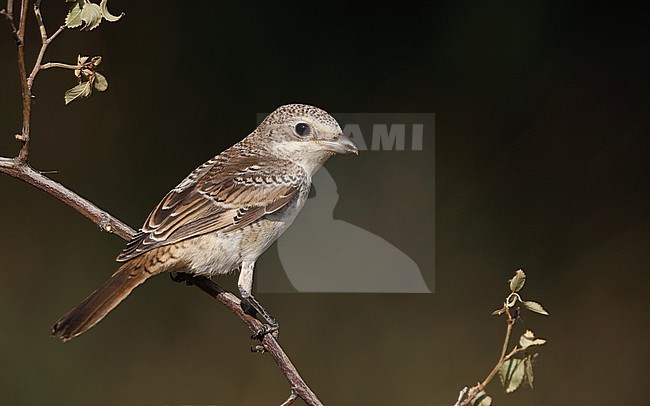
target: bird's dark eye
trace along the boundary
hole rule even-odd
[[[305,137],[305,136],[309,136],[311,132],[311,127],[307,124],[303,122],[301,122],[295,125],[295,131],[297,135]]]

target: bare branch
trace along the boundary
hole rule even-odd
[[[498,372],[502,365],[518,353],[525,349],[516,346],[507,354],[507,350],[510,340],[513,326],[517,318],[512,316],[510,309],[507,303],[504,303],[503,310],[507,317],[507,323],[506,332],[502,346],[501,354],[497,363],[484,380],[471,388],[466,387],[461,390],[458,400],[454,406],[465,406],[470,405],[473,400],[479,395],[491,381]]]
[[[501,354],[499,360],[493,369],[483,381],[480,386],[480,389],[483,390],[489,383],[498,371],[503,363],[505,362],[506,354],[508,346],[512,331],[512,328],[515,322],[515,318],[513,318],[507,305],[504,305],[504,309],[506,313],[507,317],[507,323],[506,332],[502,348]]]
[[[20,19],[18,29],[16,29],[13,17],[13,1],[9,0],[6,11],[4,10],[0,11],[9,22],[12,28],[12,33],[17,44],[18,64],[21,87],[23,111],[23,120],[21,133],[16,135],[16,139],[23,143],[17,158],[18,163],[26,163],[28,159],[29,151],[31,119],[31,110],[32,88],[35,77],[41,69],[41,63],[48,46],[66,27],[61,25],[52,36],[48,38],[46,30],[40,10],[40,1],[36,1],[34,5],[34,12],[38,23],[41,36],[42,44],[34,66],[28,77],[25,63],[24,42],[28,5],[28,0],[22,0],[21,4]]]
[[[272,334],[265,334],[262,340],[263,349],[270,354],[291,385],[292,392],[304,400],[307,405],[323,405],[314,393],[307,385],[299,374],[297,370]],[[260,321],[244,312],[242,308],[240,299],[232,293],[228,292],[205,277],[193,277],[190,283],[195,285],[208,294],[212,296],[238,316],[249,328],[254,333],[258,332],[264,326]]]
[[[127,240],[131,238],[135,233],[131,227],[116,219],[109,214],[65,187],[31,168],[30,166],[16,158],[0,158],[0,171],[23,181],[49,194],[71,207],[96,224],[105,232],[114,233]]]
[[[82,69],[84,65],[75,65],[56,62],[51,62],[40,65],[40,70],[44,70],[52,68],[60,68],[73,70]]]
[[[43,69],[41,64],[45,53],[49,44],[65,29],[65,25],[61,25],[58,29],[52,36],[48,38],[46,28],[40,10],[40,1],[36,1],[34,5],[34,13],[39,26],[39,29],[41,36],[42,45],[31,73],[27,80],[27,85],[30,92],[32,88],[34,79],[40,70]]]
[[[27,6],[28,0],[22,0],[21,5],[20,19],[18,31],[18,36],[20,40],[17,46],[18,56],[18,63],[20,80],[23,99],[23,121],[22,132],[17,138],[23,144],[19,153],[18,158],[20,162],[26,162],[29,154],[30,124],[31,114],[31,92],[27,84],[26,68],[25,64],[24,47],[24,37],[26,24],[27,10]]]
[[[35,14],[39,27],[39,29],[43,44],[47,39],[47,35],[45,27],[40,11],[40,1],[36,0],[34,6],[34,10]]]

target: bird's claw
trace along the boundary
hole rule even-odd
[[[279,326],[277,323],[273,325],[269,324],[262,324],[262,327],[257,330],[251,337],[251,339],[253,339],[262,340],[267,334],[271,334],[276,340],[279,334]]]

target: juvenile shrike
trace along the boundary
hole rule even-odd
[[[273,327],[278,327],[276,322],[251,294],[254,265],[258,258],[291,224],[307,200],[312,176],[327,159],[335,154],[358,153],[357,147],[345,136],[335,119],[320,108],[299,104],[281,106],[273,112],[247,137],[197,168],[165,196],[150,214],[139,232],[129,241],[116,260],[124,262],[107,281],[80,304],[64,315],[54,324],[52,334],[66,341],[85,332],[100,321],[138,286],[151,276],[168,271],[177,271],[210,277],[239,269],[238,287],[243,299]]]

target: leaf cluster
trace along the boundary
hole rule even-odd
[[[81,30],[89,31],[98,27],[103,19],[110,22],[114,22],[117,21],[125,15],[122,13],[118,16],[113,15],[108,11],[107,4],[107,0],[102,0],[99,5],[91,2],[88,0],[66,0],[66,2],[73,3],[65,19],[65,26],[68,28],[75,28],[80,27]]]
[[[79,55],[74,73],[78,80],[78,84],[65,92],[64,99],[66,105],[75,100],[91,97],[93,89],[102,92],[108,89],[108,82],[105,76],[97,71],[97,66],[102,62],[102,56],[96,56],[91,58]],[[98,27],[103,20],[111,22],[116,22],[124,16],[124,12],[117,16],[110,13],[107,6],[108,0],[101,0],[100,4],[93,3],[88,0],[65,0],[69,3],[72,3],[65,20],[65,27],[70,28],[79,28],[85,31],[89,31]]]
[[[64,96],[65,104],[68,104],[74,100],[89,97],[92,93],[93,88],[101,92],[105,91],[108,87],[108,82],[104,75],[103,75],[96,70],[102,60],[102,56],[96,56],[91,59],[87,56],[83,56],[79,55],[77,62],[78,69],[75,69],[74,74],[78,78],[79,84],[72,88],[66,91]]]

